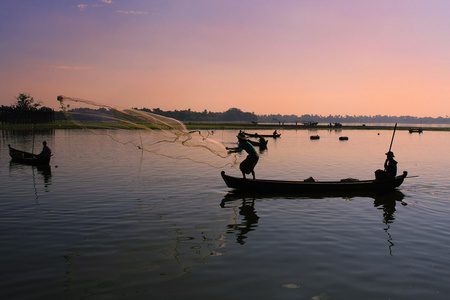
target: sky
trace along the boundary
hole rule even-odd
[[[45,106],[59,109],[57,95],[63,95],[126,108],[159,108],[163,110],[184,110],[222,112],[234,107],[260,115],[270,114],[293,115],[313,114],[324,115],[377,115],[435,117],[450,115],[450,1],[444,0],[123,0],[0,0],[0,105],[12,105],[20,93],[27,93]]]

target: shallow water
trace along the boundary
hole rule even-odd
[[[244,154],[226,158],[214,157],[204,151],[178,148],[194,160],[170,158],[140,150],[134,145],[117,143],[111,136],[120,140],[129,138],[130,131],[109,131],[55,130],[36,134],[35,145],[46,139],[54,154],[50,170],[10,163],[7,145],[31,151],[33,140],[31,135],[3,131],[0,140],[0,267],[0,295],[2,299],[104,299],[179,299],[187,296],[205,299],[447,299],[450,293],[448,283],[450,236],[448,230],[450,185],[448,179],[450,141],[448,132],[425,132],[421,134],[397,131],[393,146],[400,171],[407,170],[410,176],[396,192],[377,197],[308,195],[295,197],[235,195],[223,183],[219,171],[240,177],[236,163],[245,158]],[[321,181],[345,178],[371,179],[375,170],[382,167],[392,136],[392,131],[354,130],[330,131],[284,130],[280,139],[269,139],[268,149],[262,153],[255,171],[258,178],[302,180],[311,176]],[[217,130],[212,137],[229,147],[236,143],[236,130]],[[320,140],[310,140],[309,135],[320,135]],[[349,136],[349,141],[339,141],[338,136]]]

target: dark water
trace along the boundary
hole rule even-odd
[[[92,133],[79,130],[55,130],[35,135],[35,145],[46,139],[54,154],[49,170],[10,163],[7,145],[31,151],[33,136],[3,131],[0,140],[0,295],[2,299],[180,299],[188,297],[206,299],[448,299],[450,292],[448,281],[450,264],[449,197],[450,184],[448,178],[450,141],[448,132],[425,132],[421,134],[397,131],[393,146],[400,172],[406,169],[413,178],[408,178],[398,191],[382,196],[339,196],[310,195],[293,197],[233,195],[220,178],[220,170],[240,176],[232,157],[208,159],[208,164],[182,159],[174,159],[142,151],[130,144],[120,144],[106,134],[121,138],[131,133],[121,131]],[[347,178],[372,179],[374,170],[381,168],[392,137],[391,131],[354,130],[350,131],[283,131],[280,140],[269,139],[268,150],[262,153],[255,174],[261,178],[302,180],[309,177],[325,180]],[[236,131],[215,131],[213,137],[229,147],[236,142]],[[188,152],[197,161],[205,160],[207,154],[199,150]],[[321,135],[319,140],[310,140],[309,135]],[[338,136],[349,136],[349,141],[339,141]],[[237,163],[245,157],[237,155]]]

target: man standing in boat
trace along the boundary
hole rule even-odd
[[[243,161],[242,161],[240,165],[240,169],[242,173],[244,178],[246,178],[246,174],[250,174],[251,173],[253,177],[253,179],[255,179],[255,175],[254,168],[259,160],[259,156],[254,146],[246,139],[241,139],[240,142],[239,148],[241,148],[244,150],[248,153],[247,158]]]
[[[393,177],[395,177],[397,173],[397,161],[394,160],[394,153],[391,151],[390,151],[386,153],[387,157],[385,162],[384,165],[384,169],[386,173]]]

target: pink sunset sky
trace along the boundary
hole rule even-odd
[[[209,0],[70,0],[13,0],[0,2],[0,105],[12,105],[19,93],[28,93],[45,106],[58,108],[57,96],[62,95],[89,100],[113,106],[129,107],[222,112],[234,107],[257,114],[380,115],[434,117],[450,115],[450,1],[446,0],[226,0],[219,1]]]

